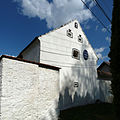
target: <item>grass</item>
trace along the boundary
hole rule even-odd
[[[114,109],[114,106],[112,104],[106,103],[102,103],[98,104],[91,104],[83,106],[73,108],[61,111],[60,112],[60,117],[59,115],[60,120],[116,120]]]

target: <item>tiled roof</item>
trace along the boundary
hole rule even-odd
[[[2,55],[0,58],[1,61],[2,58],[6,58],[20,61],[29,63],[34,64],[36,64],[40,66],[40,67],[47,68],[55,70],[59,70],[61,68],[54,66],[53,66],[46,64],[36,62],[23,59],[11,56],[6,55]]]

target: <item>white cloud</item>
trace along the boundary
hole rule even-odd
[[[98,58],[101,59],[105,59],[106,57],[107,56],[103,56],[102,53],[103,51],[104,53],[105,47],[100,47],[102,48],[96,48],[94,49],[96,53]]]
[[[107,36],[105,39],[109,42],[111,42],[111,38]]]
[[[106,28],[102,28],[101,30],[102,32],[106,32]]]
[[[98,26],[99,27],[97,24],[95,30],[98,30]]]
[[[96,48],[94,49],[96,53],[100,53],[104,51],[105,49],[105,47],[100,47],[102,48]]]
[[[21,7],[21,12],[22,10],[23,15],[30,17],[38,17],[42,20],[45,19],[49,28],[54,28],[59,26],[73,19],[78,19],[80,23],[81,23],[88,20],[93,18],[93,17],[90,11],[85,7],[81,1],[82,0],[52,0],[54,1],[50,3],[46,0],[14,0],[14,1],[19,3]],[[83,0],[91,7],[95,6],[91,0]]]

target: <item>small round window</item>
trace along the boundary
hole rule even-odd
[[[83,51],[83,56],[86,61],[88,58],[88,51],[86,50]]]

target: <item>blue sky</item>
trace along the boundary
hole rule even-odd
[[[95,50],[99,58],[98,65],[103,61],[108,61],[109,59],[107,56],[109,52],[110,40],[110,36],[112,35],[103,28],[103,27],[83,4],[80,0],[63,0],[65,1],[59,0],[1,0],[0,3],[0,55],[4,54],[16,56],[20,53],[20,51],[28,45],[35,37],[48,32],[49,31],[55,28],[60,26],[62,24],[67,23],[67,22],[76,18],[80,23],[88,39],[92,46]],[[91,9],[96,15],[105,25],[109,30],[110,28],[110,23],[105,17],[101,11],[100,11],[96,5],[93,0],[84,0]],[[98,0],[98,1],[102,7],[103,7],[107,14],[111,19],[112,15],[112,8],[113,0]]]

